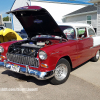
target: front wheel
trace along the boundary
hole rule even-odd
[[[91,59],[93,62],[97,62],[99,59],[100,54],[99,50],[98,50],[95,56]]]
[[[54,77],[50,79],[50,82],[55,85],[61,84],[65,82],[68,78],[71,70],[69,62],[65,59],[63,58],[61,58],[58,62],[56,67],[55,70]]]

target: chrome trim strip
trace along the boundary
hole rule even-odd
[[[34,60],[37,60],[37,62],[35,62],[35,66],[31,66],[31,67],[38,68],[39,66],[39,59],[34,57]],[[10,61],[8,58],[7,61],[18,64],[26,66],[25,64],[21,64],[14,61]],[[13,53],[13,57],[14,56],[18,55],[24,57],[28,57],[30,56],[18,54],[14,55]],[[7,54],[6,55],[7,57]],[[19,59],[20,59],[20,58],[19,57]],[[22,58],[22,60],[23,60],[23,59]],[[21,60],[21,62],[22,62],[22,61]]]
[[[9,62],[21,65],[26,66],[28,66],[23,64],[22,64],[10,61],[7,62]],[[30,66],[30,67],[39,68],[39,67],[34,66]]]
[[[25,69],[25,67],[20,67],[19,65],[20,69],[20,72],[16,72],[19,73],[27,75],[32,76],[38,79],[39,80],[45,80],[53,77],[54,75],[54,70],[47,72],[39,72],[41,71],[30,69],[27,65]],[[11,66],[11,65],[12,64],[6,64],[4,67],[4,65],[2,66],[11,71],[13,70],[10,70]]]
[[[52,53],[51,54],[51,55],[54,54],[60,53],[58,52],[60,51]]]
[[[95,47],[90,47],[90,49],[91,49]]]

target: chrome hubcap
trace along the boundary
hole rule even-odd
[[[55,72],[55,78],[60,81],[62,80],[67,76],[68,70],[67,66],[64,64],[60,64],[56,67]]]
[[[96,55],[96,59],[100,58],[99,57],[99,51],[97,51]]]

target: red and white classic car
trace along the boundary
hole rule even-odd
[[[27,7],[22,7],[17,9],[13,11],[7,12],[14,14],[18,19],[23,26],[28,35],[29,39],[27,40],[18,41],[14,41],[3,43],[0,44],[0,49],[1,57],[0,55],[1,62],[4,62],[4,67],[13,71],[33,76],[40,80],[44,80],[49,79],[51,83],[56,85],[59,84],[63,83],[67,80],[72,69],[85,62],[90,59],[93,61],[98,61],[99,57],[100,43],[100,37],[96,35],[92,26],[85,24],[71,24],[73,23],[66,24],[68,23],[60,24],[58,25],[46,9],[36,6],[25,6]],[[37,35],[41,35],[41,36],[41,37],[34,37]],[[48,35],[44,37],[43,38],[42,36],[43,35]],[[50,35],[56,37],[48,37]]]

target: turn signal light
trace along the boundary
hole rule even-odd
[[[2,56],[1,54],[0,59],[0,60],[5,59],[5,56]]]
[[[46,68],[48,68],[48,65],[43,63],[42,62],[41,67]]]

